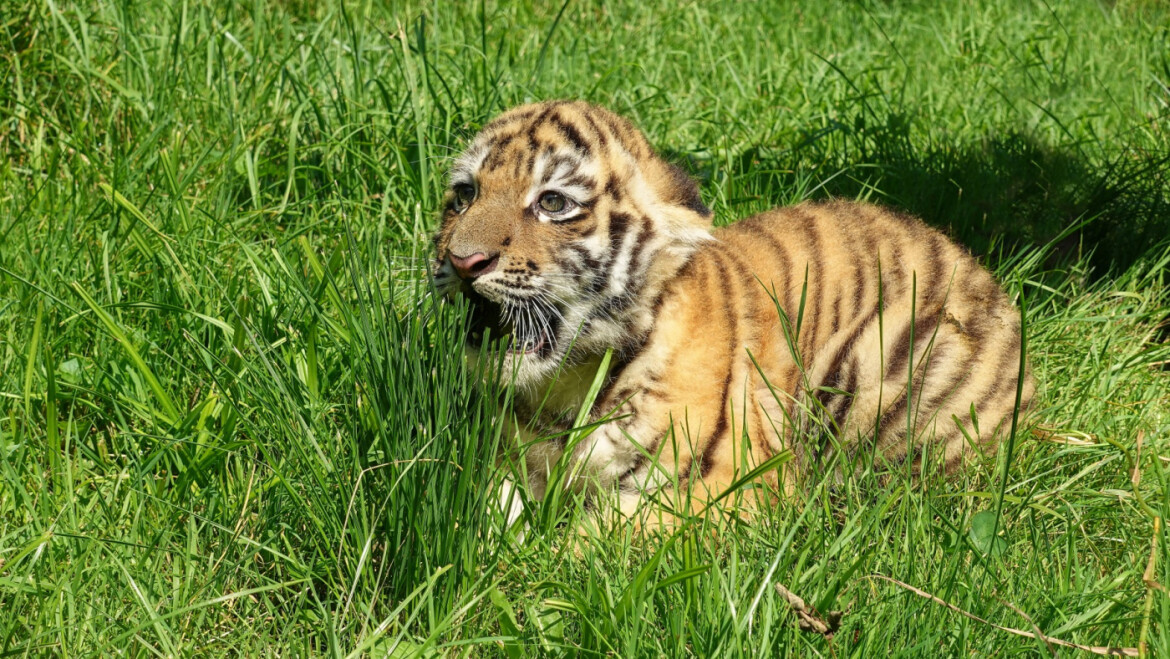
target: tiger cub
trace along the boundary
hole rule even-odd
[[[943,234],[910,217],[860,202],[807,203],[767,212],[715,230],[694,180],[659,156],[630,121],[584,102],[547,102],[514,108],[488,123],[453,165],[437,237],[433,278],[438,291],[469,297],[471,312],[465,353],[473,361],[485,353],[484,334],[502,338],[503,370],[513,377],[518,440],[531,445],[525,454],[527,484],[535,498],[544,497],[550,468],[563,456],[596,487],[618,490],[622,512],[633,512],[650,491],[678,484],[695,511],[753,467],[786,450],[795,459],[763,477],[773,489],[790,492],[800,476],[836,454],[837,466],[867,461],[878,469],[937,464],[952,472],[974,448],[993,450],[1015,406],[1021,358],[1020,316],[989,272]],[[587,421],[601,424],[570,448],[565,441],[606,353],[613,352]],[[1022,403],[1027,406],[1035,388],[1029,375],[1022,384]]]

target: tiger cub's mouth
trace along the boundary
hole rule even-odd
[[[556,344],[557,334],[561,321],[560,314],[540,303],[518,299],[497,303],[473,290],[463,290],[470,303],[469,320],[465,341],[470,347],[479,348],[483,345],[485,337],[490,341],[503,341],[508,354],[548,358],[553,354]]]

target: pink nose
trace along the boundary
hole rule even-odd
[[[465,257],[460,257],[450,254],[449,258],[458,276],[463,279],[473,279],[491,272],[495,267],[498,261],[498,254],[488,256],[481,252],[477,252]]]

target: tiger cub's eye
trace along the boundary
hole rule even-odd
[[[454,199],[454,207],[456,211],[461,211],[465,209],[474,201],[475,195],[475,190],[473,186],[466,184],[458,184],[453,187]]]
[[[562,195],[554,192],[548,192],[541,196],[538,203],[543,210],[550,213],[558,213],[564,211],[567,206],[566,198]]]

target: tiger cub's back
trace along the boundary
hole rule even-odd
[[[989,449],[1011,421],[1019,382],[1021,347],[1019,314],[990,273],[947,237],[916,219],[867,204],[832,202],[803,204],[764,213],[714,231],[716,242],[700,251],[699,259],[715,259],[734,281],[723,293],[740,300],[728,305],[740,318],[734,334],[752,356],[737,369],[753,381],[757,415],[745,419],[754,442],[768,454],[788,446],[804,466],[835,450],[824,429],[849,455],[894,465],[910,458],[917,466],[925,456],[953,471],[973,442]],[[1020,397],[1027,406],[1035,389],[1030,375],[1026,375]],[[788,326],[779,319],[782,309]]]

